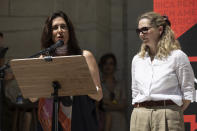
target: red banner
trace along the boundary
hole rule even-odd
[[[153,0],[154,4],[153,7],[154,11],[164,15],[164,14],[168,16],[170,21],[171,21],[172,27],[172,28],[174,31],[177,39],[179,37],[185,32],[197,23],[197,0]]]

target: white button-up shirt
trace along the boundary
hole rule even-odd
[[[188,58],[185,53],[180,50],[175,50],[171,52],[171,53],[167,58],[163,58],[162,60],[155,57],[153,61],[152,62],[150,57],[147,52],[144,58],[140,58],[139,55],[134,56],[132,63],[132,97],[133,99],[132,104],[148,101],[171,100],[181,107],[182,103],[183,105],[182,100],[189,100],[194,101],[195,99],[194,76],[194,74]]]

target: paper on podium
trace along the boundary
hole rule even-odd
[[[43,58],[35,58],[19,59],[15,59],[11,60],[10,64],[18,84],[19,88],[20,88],[22,93],[25,98],[34,98],[47,97],[51,97],[51,95],[54,91],[52,84],[53,81],[57,81],[61,84],[61,89],[59,89],[58,95],[61,96],[66,96],[85,95],[89,94],[96,93],[96,87],[91,76],[87,63],[84,56],[80,55],[75,55],[77,56],[64,56],[52,57],[52,61],[47,61]]]

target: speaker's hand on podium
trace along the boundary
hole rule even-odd
[[[28,99],[32,102],[34,102],[38,101],[38,98],[30,98]]]
[[[100,94],[102,94],[102,90],[101,87],[96,86],[97,90],[97,93],[93,94],[88,94],[89,97],[97,101],[100,101],[102,99],[103,95]]]

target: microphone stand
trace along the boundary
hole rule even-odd
[[[1,67],[0,68],[0,130],[3,130],[2,127],[4,125],[3,121],[4,123],[3,119],[4,113],[3,114],[4,109],[3,106],[4,108],[5,93],[4,82],[5,74],[5,70],[9,68],[10,67],[8,63],[8,61],[6,64]]]
[[[59,119],[58,115],[59,107],[59,102],[58,91],[61,87],[60,83],[58,81],[54,81],[53,80],[52,85],[54,89],[54,93],[50,94],[53,96],[53,107],[52,122],[52,131],[58,131],[59,129],[58,117]]]

